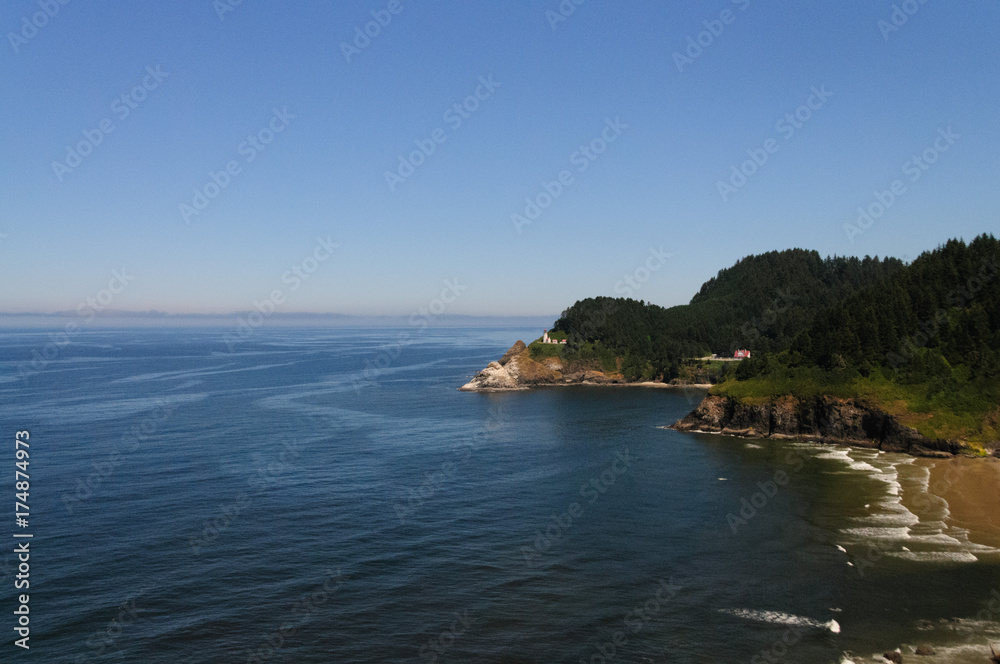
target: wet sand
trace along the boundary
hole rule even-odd
[[[921,460],[917,462],[930,467],[929,491],[947,501],[950,514],[948,524],[969,530],[969,540],[984,545],[1000,548],[1000,458],[974,459],[958,457],[945,460]]]

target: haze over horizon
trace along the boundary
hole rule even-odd
[[[878,2],[852,8],[731,0],[689,6],[675,3],[627,8],[607,3],[550,0],[520,7],[449,3],[432,7],[399,0],[273,6],[264,3],[196,0],[144,7],[16,1],[2,22],[7,52],[2,64],[4,185],[0,191],[0,261],[11,280],[0,296],[0,313],[72,311],[107,290],[109,310],[227,315],[269,300],[277,312],[407,316],[440,300],[441,315],[552,316],[583,297],[627,295],[665,306],[687,303],[704,281],[748,254],[800,247],[825,255],[893,256],[909,260],[947,240],[998,231],[1000,169],[999,8],[993,3]]]

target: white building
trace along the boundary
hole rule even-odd
[[[551,344],[566,344],[568,340],[564,339],[559,341],[552,339],[548,336],[547,329],[543,331],[542,343]]]

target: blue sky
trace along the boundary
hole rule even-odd
[[[665,305],[687,302],[702,282],[746,254],[798,246],[830,254],[914,256],[950,238],[1000,231],[1000,7],[994,1],[907,3],[863,3],[739,2],[583,3],[540,1],[505,3],[370,1],[272,3],[246,0],[234,7],[206,0],[149,3],[13,1],[6,4],[0,60],[0,255],[6,287],[0,290],[0,312],[71,310],[110,287],[115,269],[126,277],[108,308],[200,313],[242,311],[280,292],[277,311],[407,315],[439,298],[447,282],[458,285],[447,314],[550,315],[587,296],[624,294]],[[398,162],[416,150],[420,141],[430,155],[416,155],[412,174]],[[858,207],[878,211],[883,212],[858,227]],[[528,220],[526,198],[547,205]],[[751,176],[730,178],[742,166]]]

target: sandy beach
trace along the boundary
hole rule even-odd
[[[947,501],[950,513],[949,524],[969,530],[970,541],[1000,549],[1000,458],[976,459],[957,457],[953,459],[933,460],[921,459],[916,462],[930,468],[929,491]]]

